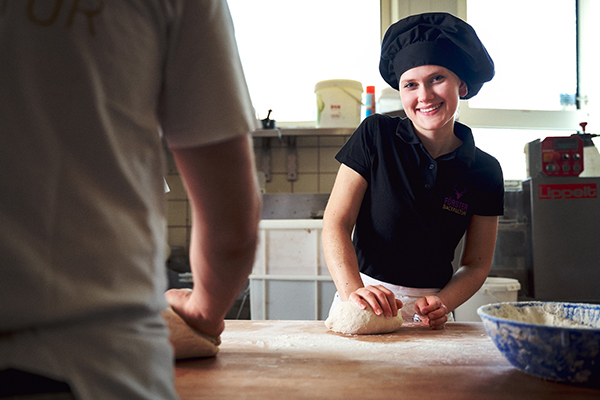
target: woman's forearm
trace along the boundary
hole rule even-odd
[[[449,282],[438,295],[450,312],[455,309],[466,301],[476,293],[481,287],[485,281],[490,271],[494,253],[497,231],[498,218],[495,216],[478,216],[473,216],[469,227],[467,233],[464,252],[461,262],[462,265]]]
[[[322,238],[324,254],[327,266],[342,300],[347,301],[351,293],[363,286],[359,273],[359,269],[356,255],[354,247],[352,243],[350,234],[340,227],[331,226],[324,222]]]
[[[452,311],[472,297],[481,287],[487,278],[490,268],[484,265],[478,267],[468,266],[463,266],[455,273],[450,281],[438,294],[438,296],[442,301],[449,311]]]
[[[355,171],[342,164],[340,168],[325,211],[323,221],[322,242],[326,263],[342,300],[346,301],[352,292],[364,286],[360,277],[357,258],[352,241],[352,233],[367,186],[365,179]]]

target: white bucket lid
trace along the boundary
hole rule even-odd
[[[482,288],[484,291],[492,292],[513,291],[517,291],[522,287],[517,279],[498,277],[488,277],[485,282]]]
[[[351,89],[355,89],[363,92],[363,88],[362,83],[354,80],[327,80],[321,81],[316,83],[315,88],[315,92],[321,89],[324,89],[330,87],[338,87]]]
[[[391,99],[400,101],[400,96],[399,91],[390,87],[391,88],[384,88],[381,92],[379,99]]]

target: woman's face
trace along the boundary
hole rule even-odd
[[[442,66],[430,65],[423,65],[411,69],[403,73],[400,79],[400,94],[404,110],[419,133],[426,135],[447,132],[453,132],[454,117],[458,107],[460,97],[467,94],[467,85],[456,76],[453,72]]]

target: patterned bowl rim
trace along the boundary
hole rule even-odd
[[[506,302],[494,303],[481,306],[477,309],[477,313],[482,319],[486,319],[490,321],[506,323],[512,325],[525,326],[535,328],[542,327],[546,329],[550,329],[560,331],[578,331],[592,333],[600,333],[600,328],[588,327],[579,327],[571,326],[565,327],[539,324],[514,320],[493,315],[488,313],[491,309],[496,309],[502,306],[517,306],[521,307],[528,306],[533,306],[549,304],[553,305],[556,304],[562,305],[574,308],[593,309],[600,310],[600,304],[551,301],[518,301],[516,302]]]

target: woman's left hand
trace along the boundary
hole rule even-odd
[[[423,323],[434,329],[443,329],[448,319],[447,315],[449,311],[438,296],[426,296],[418,299],[415,303],[415,311],[420,317]]]

